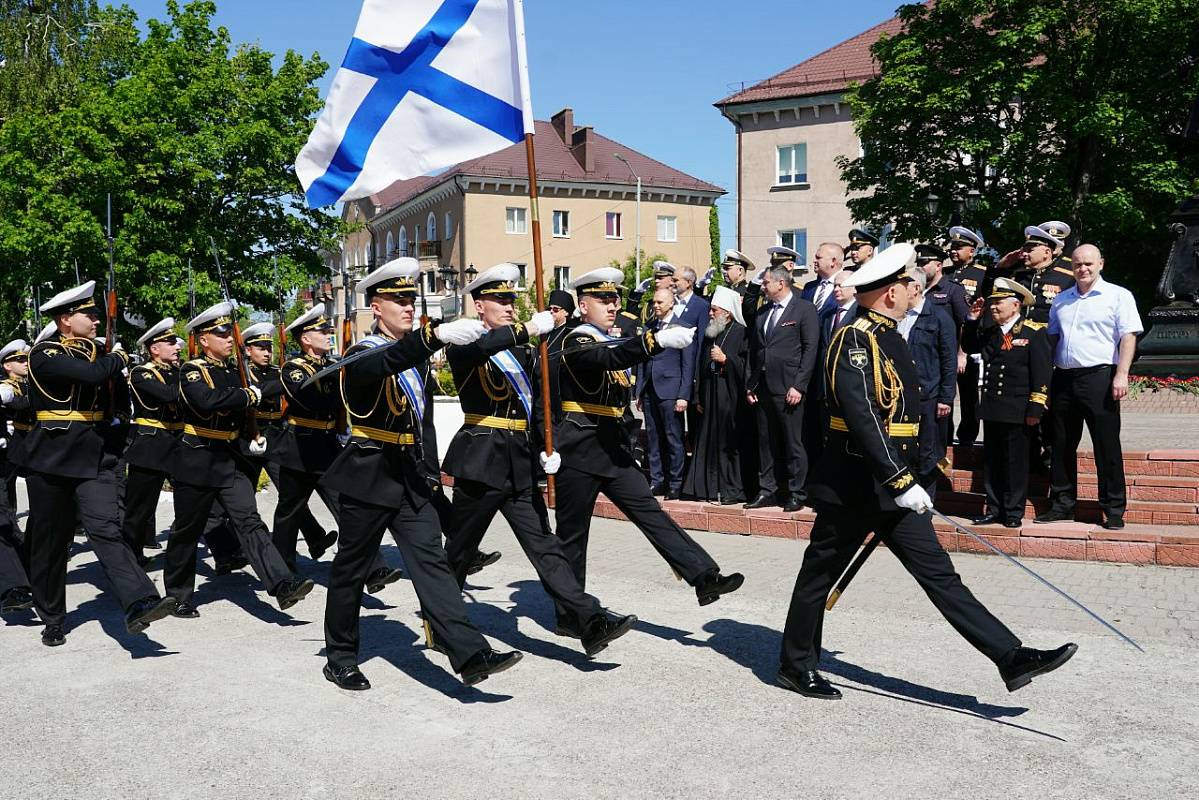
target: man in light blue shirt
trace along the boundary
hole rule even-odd
[[[1091,435],[1098,475],[1098,497],[1105,516],[1104,528],[1123,529],[1126,495],[1121,446],[1119,403],[1128,393],[1129,370],[1135,354],[1137,337],[1144,329],[1133,297],[1127,289],[1105,281],[1100,277],[1104,264],[1099,248],[1089,244],[1078,247],[1072,255],[1076,285],[1060,293],[1050,309],[1049,332],[1055,367],[1049,399],[1053,414],[1053,450],[1050,494],[1052,505],[1049,511],[1035,518],[1037,523],[1072,519],[1077,498],[1077,452],[1084,420]]]

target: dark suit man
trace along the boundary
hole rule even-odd
[[[679,350],[666,350],[638,365],[635,392],[638,408],[645,413],[650,479],[654,494],[666,495],[668,499],[678,499],[681,490],[685,453],[683,438],[683,414],[690,403],[696,364],[693,345]],[[655,293],[652,303],[654,318],[648,329],[658,332],[669,327],[697,327],[685,324],[676,317],[675,295],[668,289],[659,289]]]
[[[803,435],[805,450],[809,463],[813,463],[820,457],[826,436],[828,416],[824,401],[825,389],[824,364],[830,342],[837,330],[852,322],[856,314],[855,287],[844,285],[846,278],[853,274],[848,270],[842,270],[833,277],[833,305],[819,310],[820,332],[816,366],[805,403],[805,413]]]
[[[756,336],[752,342],[746,380],[747,400],[758,408],[760,469],[760,494],[747,508],[759,508],[776,504],[776,497],[787,511],[799,510],[805,502],[804,484],[807,476],[807,460],[802,441],[804,398],[816,367],[819,338],[819,322],[815,307],[794,289],[790,272],[782,267],[771,267],[764,276],[762,290],[767,302],[759,311],[755,320]]]
[[[830,242],[824,242],[816,249],[813,265],[815,278],[806,284],[801,291],[801,297],[813,303],[820,314],[832,313],[838,304],[834,296],[834,278],[842,271],[844,252],[840,245]]]

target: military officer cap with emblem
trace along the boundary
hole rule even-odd
[[[372,297],[378,295],[394,297],[401,296],[415,296],[418,292],[417,279],[421,271],[417,259],[410,257],[400,257],[385,264],[369,274],[358,283],[358,288],[368,300]]]
[[[770,260],[770,266],[775,267],[791,262],[798,266],[801,265],[802,258],[798,252],[794,249],[782,246],[774,246],[767,249]]]
[[[515,264],[504,262],[491,267],[482,272],[464,288],[465,292],[470,294],[474,300],[491,299],[502,302],[514,302],[518,292],[517,288],[520,275],[519,269]]]
[[[949,229],[949,239],[951,247],[958,246],[966,246],[978,248],[984,246],[984,240],[974,231],[964,226],[954,226]]]
[[[754,268],[754,264],[746,255],[739,251],[734,249],[727,249],[725,253],[721,266],[740,266],[749,271]]]
[[[285,333],[290,333],[297,337],[301,336],[307,332],[314,331],[324,333],[333,333],[334,327],[325,315],[325,303],[317,303],[313,307],[286,326]]]
[[[95,281],[89,281],[81,285],[61,292],[42,304],[39,308],[40,312],[52,315],[69,314],[80,312],[98,314],[98,308],[94,300]]]
[[[1044,245],[1053,250],[1064,246],[1064,241],[1056,237],[1044,228],[1035,226],[1028,226],[1023,230],[1026,238],[1025,245]]]
[[[0,348],[0,363],[4,363],[13,360],[17,360],[23,358],[27,358],[29,347],[25,340],[21,339],[16,339],[8,343],[2,348]]]
[[[42,329],[34,340],[33,345],[36,345],[49,338],[54,335],[58,330],[56,321],[51,321]]]
[[[1000,277],[995,280],[991,293],[987,299],[992,301],[1010,298],[1015,298],[1019,300],[1022,306],[1031,306],[1034,302],[1034,297],[1031,291],[1021,284],[1011,279]]]
[[[227,301],[218,303],[203,311],[187,323],[185,327],[188,332],[194,332],[198,334],[210,333],[221,334],[231,334],[233,330],[233,315],[234,307],[233,303]]]
[[[255,345],[265,347],[271,347],[274,343],[274,336],[275,330],[273,325],[268,322],[260,322],[248,326],[242,333],[243,343],[247,345]]]
[[[896,243],[889,247],[850,275],[843,283],[844,286],[853,286],[861,294],[884,288],[911,277],[908,270],[915,256],[915,247],[906,243]]]
[[[154,344],[165,343],[177,343],[177,338],[173,329],[176,321],[170,317],[168,317],[157,323],[146,331],[137,341],[137,345],[148,348]]]
[[[877,248],[879,244],[879,239],[868,231],[861,228],[854,228],[849,233],[849,245],[844,249],[848,250],[856,250],[859,246],[866,245]]]
[[[587,297],[594,297],[604,300],[619,300],[623,273],[619,268],[604,267],[590,272],[577,279],[572,283],[572,287],[580,298]],[[656,262],[655,269],[657,264],[666,262]]]
[[[1051,220],[1046,222],[1040,223],[1038,227],[1050,234],[1050,235],[1064,243],[1070,236],[1072,229],[1067,223],[1055,220]]]
[[[653,274],[654,278],[673,277],[677,268],[671,263],[664,261],[655,261],[653,264]]]
[[[919,244],[915,246],[916,259],[916,263],[920,264],[935,261],[943,261],[948,258],[948,254],[940,248],[931,244]]]

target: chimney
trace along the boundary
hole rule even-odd
[[[551,117],[551,124],[558,133],[563,142],[569,147],[571,143],[574,131],[573,116],[573,110],[567,106]]]
[[[593,135],[593,129],[590,125],[575,130],[570,144],[572,154],[586,173],[592,173],[595,169],[595,159],[596,141]]]

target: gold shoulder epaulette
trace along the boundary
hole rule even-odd
[[[866,317],[862,317],[855,320],[849,327],[869,333],[874,324]]]
[[[1075,275],[1072,270],[1068,268],[1058,266],[1053,268],[1057,272],[1068,275],[1072,277]]]
[[[1023,323],[1025,327],[1034,330],[1039,330],[1047,328],[1047,324],[1029,319],[1025,319]]]

